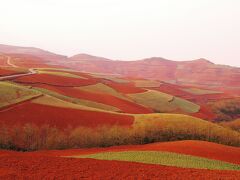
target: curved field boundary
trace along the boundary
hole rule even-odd
[[[67,72],[55,71],[51,71],[41,70],[37,70],[37,73],[40,74],[47,74],[51,75],[60,76],[72,78],[87,79],[87,78],[79,76],[79,75],[72,74]]]
[[[104,104],[115,107],[119,109],[124,112],[131,113],[151,113],[152,111],[151,109],[138,104],[136,104],[133,102],[129,101],[107,94],[94,93],[88,92],[74,88],[64,87],[59,87],[54,90],[55,91],[65,96],[68,96],[74,98],[86,100]],[[52,90],[54,89],[49,89]]]
[[[240,165],[240,148],[236,147],[228,146],[210,142],[205,141],[189,140],[182,140],[184,141],[161,142],[142,145],[131,145],[115,146],[104,148],[77,149],[63,150],[43,151],[39,151],[38,153],[50,156],[76,156],[93,154],[106,152],[110,152],[133,151],[158,151],[171,152],[201,157],[210,159],[223,161]]]
[[[94,93],[100,93],[112,95],[119,98],[126,100],[131,101],[130,99],[126,97],[122,94],[118,92],[114,89],[102,83],[97,83],[97,84],[86,86],[76,87],[76,89],[78,89]]]
[[[142,88],[140,87],[145,88],[154,88],[159,87],[162,83],[158,81],[150,80],[134,80],[135,86],[138,87]]]
[[[112,110],[113,111],[121,111],[118,109],[113,107],[98,103],[90,102],[92,101],[79,100],[78,103],[74,103],[62,100],[63,99],[56,98],[53,96],[45,95],[40,98],[32,100],[32,103],[40,104],[48,106],[61,107],[65,108],[78,109],[85,110],[89,110],[93,111],[93,114],[96,111],[108,112]]]
[[[0,100],[0,108],[7,107],[17,103],[19,103],[23,101],[26,101],[35,97],[39,97],[42,93],[39,92],[13,83],[7,82],[0,82],[0,95],[1,93]]]
[[[99,160],[91,159],[69,158],[53,157],[41,156],[37,153],[31,153],[31,156],[27,153],[15,154],[14,153],[9,156],[0,156],[0,179],[169,179],[174,180],[176,179],[181,180],[192,179],[196,180],[219,179],[227,180],[232,179],[240,179],[240,171],[225,171],[215,170],[195,169],[179,168],[159,165],[138,163],[131,162],[115,161]]]
[[[73,78],[63,76],[59,76],[47,74],[35,74],[30,76],[20,77],[16,78],[14,81],[18,83],[31,84],[45,84],[57,86],[68,87],[72,86],[70,87],[84,86],[89,85],[96,84],[97,81],[93,79],[89,79]]]
[[[126,151],[122,152],[109,152],[93,154],[89,155],[77,156],[73,156],[71,157],[80,158],[89,158],[101,160],[113,160],[126,161],[143,163],[150,164],[158,164],[162,165],[179,167],[186,168],[206,169],[219,170],[240,170],[240,165],[233,164],[221,161],[216,160],[212,160],[205,158],[195,157],[197,156],[186,155],[175,153],[156,151]]]

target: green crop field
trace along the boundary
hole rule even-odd
[[[101,83],[96,83],[98,84],[93,85],[78,87],[75,88],[78,89],[91,92],[96,93],[102,93],[111,95],[125,100],[129,100],[130,99],[126,97],[112,88],[106,85]]]
[[[150,80],[135,80],[134,83],[135,81],[135,86],[138,87],[143,87],[148,88],[159,87],[161,84],[161,82]]]
[[[69,72],[70,73],[66,72],[54,71],[41,70],[37,70],[38,73],[41,74],[47,74],[51,75],[60,76],[72,78],[86,79],[87,78],[78,75],[72,74]]]
[[[0,82],[0,108],[7,106],[24,101],[41,95],[42,93],[39,92],[24,86],[18,85],[14,83],[6,82]]]
[[[181,110],[187,113],[195,113],[199,111],[200,107],[200,106],[196,104],[189,101],[185,100],[181,98],[175,97],[171,95],[157,91],[153,90],[149,90],[146,92],[142,93],[128,94],[129,97],[136,102],[145,106],[153,109],[157,112],[172,112],[176,111]]]
[[[93,76],[91,77],[100,78],[107,79],[108,80],[119,83],[127,83],[131,81],[128,81],[128,80],[117,77],[117,75],[108,74],[96,73],[90,73],[89,75]]]
[[[229,170],[240,170],[240,165],[233,164],[221,161],[198,157],[194,156],[175,153],[156,151],[125,151],[123,152],[107,152],[87,155],[81,156],[74,156],[72,157],[79,158],[89,158],[101,160],[111,160],[126,161],[143,163],[150,164],[157,164],[162,165],[179,167],[186,168],[206,169]]]
[[[213,94],[219,94],[223,93],[219,91],[208,90],[196,88],[183,88],[181,89],[192,94],[196,95],[200,95]]]

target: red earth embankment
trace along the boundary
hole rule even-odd
[[[63,95],[76,98],[88,100],[104,104],[116,107],[126,113],[140,114],[145,113],[152,113],[153,111],[149,108],[142,106],[133,102],[122,99],[108,94],[98,93],[97,92],[95,93],[89,92],[74,88],[70,87],[56,87],[47,85],[43,85],[37,85],[37,87],[39,87],[44,88],[49,90],[54,91]]]
[[[125,126],[129,126],[133,124],[134,118],[128,115],[114,114],[109,113],[105,112],[93,111],[66,108],[56,107],[26,102],[27,103],[20,104],[5,110],[0,111],[0,122],[10,126],[13,126],[17,124],[22,125],[27,123],[31,123],[42,126],[46,124],[51,126],[55,126],[59,128],[65,128],[69,126],[74,127],[82,126],[91,127],[95,127],[101,125],[116,125],[116,124]]]

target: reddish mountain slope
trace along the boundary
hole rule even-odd
[[[155,57],[147,59],[136,61],[113,61],[108,59],[102,58],[97,57],[84,54],[83,56],[82,54],[71,57],[65,65],[79,70],[92,72],[109,73],[120,74],[124,76],[141,78],[154,79],[176,83],[180,84],[199,85],[207,86],[210,85],[214,87],[229,86],[236,87],[240,87],[240,68],[236,68],[228,66],[214,64],[209,61],[204,59],[200,59],[191,61],[180,61],[182,62],[168,60],[161,58]]]
[[[38,48],[30,47],[25,47],[13,46],[0,44],[0,53],[11,54],[21,54],[30,55],[38,57],[42,59],[55,60],[62,60],[66,59],[66,56],[60,55],[47,51]]]

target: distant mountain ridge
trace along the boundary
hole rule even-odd
[[[48,51],[33,47],[24,47],[16,46],[6,45],[0,44],[0,53],[13,54],[23,54],[35,56],[43,59],[58,60],[62,60],[67,58],[67,56],[56,54]]]
[[[215,87],[223,87],[240,88],[240,68],[223,65],[219,65],[215,64],[208,60],[201,58],[196,60],[186,61],[174,61],[166,59],[159,57],[155,57],[147,58],[139,60],[132,61],[112,60],[107,58],[94,56],[87,54],[78,54],[71,57],[56,54],[51,52],[36,48],[30,47],[23,47],[4,45],[0,45],[0,52],[4,53],[17,54],[25,54],[35,56],[61,66],[81,71],[99,73],[104,73],[119,74],[123,76],[129,77],[140,78],[152,79],[174,83],[184,85],[190,85]]]
[[[200,59],[189,61],[173,61],[158,57],[147,58],[145,59],[133,61],[128,61],[110,60],[105,58],[93,56],[87,56],[91,57],[91,61],[87,57],[75,55],[77,56],[70,57],[66,65],[72,68],[83,71],[103,73],[115,73],[120,74],[124,76],[142,78],[152,79],[165,81],[173,83],[189,85],[198,85],[219,87],[223,86],[227,86],[240,87],[240,68],[223,65],[217,65],[208,60],[202,58]]]

